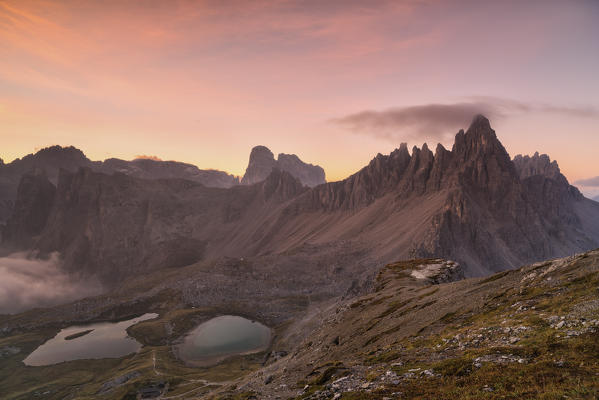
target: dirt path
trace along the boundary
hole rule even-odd
[[[158,371],[157,372],[156,365],[156,357],[155,350],[153,350],[152,353],[153,368],[155,375],[159,376],[163,374],[162,373]]]

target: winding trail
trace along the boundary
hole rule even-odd
[[[152,354],[153,368],[155,375],[159,376],[163,374],[162,373],[158,371],[157,372],[156,365],[156,351],[154,350],[153,349]]]

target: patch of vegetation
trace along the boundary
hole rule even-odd
[[[431,291],[418,296],[417,298],[419,299],[423,299],[424,298],[432,295],[438,292],[439,290],[439,288],[437,288]]]
[[[401,353],[397,351],[389,351],[378,354],[374,354],[366,358],[364,361],[365,364],[370,365],[382,363],[388,363],[397,359],[401,357]]]
[[[351,304],[350,307],[351,308],[353,309],[356,308],[363,306],[369,302],[374,298],[372,295],[371,297],[367,297],[359,300]]]
[[[409,303],[413,299],[407,299],[409,300],[401,301],[397,300],[390,303],[388,308],[376,317],[377,318],[383,318],[391,314],[400,309]]]
[[[439,320],[440,323],[446,324],[450,323],[454,321],[458,315],[457,311],[455,312],[450,312],[443,315]]]
[[[440,374],[444,376],[466,376],[472,372],[473,365],[472,358],[468,357],[463,357],[459,358],[447,359],[437,363],[432,366],[433,371]]]
[[[513,271],[508,270],[493,275],[481,281],[480,284],[481,285],[495,281],[504,277],[511,273]]]
[[[378,305],[384,302],[384,301],[393,297],[392,295],[387,295],[389,296],[384,296],[377,299],[373,301],[368,304],[370,306]]]
[[[345,375],[348,369],[341,364],[338,365],[334,365],[327,368],[322,372],[314,379],[310,383],[310,385],[314,385],[318,386],[323,385],[327,383],[334,377],[339,377]]]

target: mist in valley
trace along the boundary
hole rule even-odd
[[[101,293],[101,285],[95,281],[75,279],[60,269],[60,257],[59,253],[54,253],[47,259],[36,259],[30,254],[22,252],[11,254],[5,257],[0,257],[0,314],[12,314],[38,307],[48,307]]]

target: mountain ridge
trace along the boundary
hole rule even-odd
[[[405,144],[387,156],[377,155],[366,167],[344,180],[308,188],[290,173],[273,168],[266,179],[252,185],[239,185],[228,189],[207,187],[189,181],[173,179],[143,180],[122,174],[107,175],[87,168],[74,173],[63,170],[52,209],[45,227],[32,247],[43,252],[61,251],[67,268],[78,268],[116,280],[143,271],[177,266],[226,257],[245,257],[272,254],[281,257],[306,243],[334,247],[337,242],[348,241],[367,248],[371,257],[379,263],[413,257],[443,257],[461,262],[468,276],[482,275],[534,261],[566,255],[599,246],[599,214],[598,204],[584,198],[568,184],[565,177],[545,174],[513,162],[485,117],[477,116],[467,131],[459,131],[451,152],[438,145],[434,154],[426,145],[409,153]],[[27,241],[18,241],[12,245],[24,247]],[[7,226],[5,237],[15,237]]]
[[[16,198],[19,181],[23,175],[39,170],[43,170],[52,184],[57,185],[60,169],[75,172],[80,168],[87,168],[110,175],[116,173],[121,173],[143,179],[185,179],[200,183],[209,187],[227,188],[241,184],[241,178],[219,170],[211,169],[200,169],[192,164],[175,161],[166,161],[149,158],[137,158],[129,161],[116,158],[109,158],[103,161],[92,161],[78,148],[71,146],[64,147],[55,145],[40,150],[33,154],[18,158],[7,164],[0,162],[0,222],[6,222],[12,211]],[[301,182],[309,187],[324,182],[324,171],[321,167],[304,163],[295,155],[289,155],[281,153],[279,158],[257,182],[265,180],[272,169],[276,168],[287,171],[299,178]],[[258,146],[263,148],[270,152],[265,146]]]

